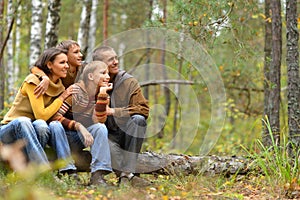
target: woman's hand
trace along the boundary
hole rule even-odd
[[[71,94],[75,94],[79,92],[79,86],[78,86],[74,84],[70,86],[57,98],[59,98],[63,101],[71,95]]]
[[[36,97],[37,98],[46,92],[48,88],[50,81],[49,77],[47,76],[42,76],[42,81],[37,86],[34,90],[34,94]]]
[[[83,142],[86,148],[87,147],[88,147],[92,145],[94,141],[94,138],[93,137],[87,129],[81,124],[77,122],[76,121],[76,125],[75,126],[77,131],[79,131],[82,136],[84,140]]]
[[[112,90],[113,86],[113,84],[112,83],[108,83],[108,85],[106,86],[101,86],[100,89],[99,94],[104,94],[108,92],[106,91]]]

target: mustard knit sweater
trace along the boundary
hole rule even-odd
[[[19,117],[24,116],[29,118],[33,120],[36,119],[42,119],[46,121],[53,115],[58,111],[63,102],[58,98],[57,98],[65,89],[60,78],[57,83],[50,82],[48,89],[45,93],[38,98],[35,97],[34,92],[35,87],[40,83],[39,79],[35,74],[31,74],[26,77],[19,90],[15,98],[12,106],[5,116],[1,123],[2,124],[6,124],[15,119]]]

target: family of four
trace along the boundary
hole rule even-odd
[[[124,71],[119,69],[117,56],[113,48],[106,46],[97,47],[93,52],[93,61],[85,65],[82,65],[83,56],[80,51],[80,47],[78,43],[72,40],[67,40],[62,42],[55,47],[45,50],[31,69],[31,73],[24,80],[16,96],[12,106],[1,122],[0,133],[0,142],[8,144],[20,139],[26,139],[26,144],[24,151],[29,162],[50,165],[44,149],[48,144],[55,150],[57,158],[67,160],[66,165],[59,170],[59,174],[66,174],[76,177],[76,167],[72,155],[80,156],[81,150],[90,147],[91,158],[90,169],[91,173],[90,184],[100,186],[108,186],[104,176],[114,171],[119,180],[119,184],[130,184],[136,186],[147,186],[150,182],[135,174],[137,159],[145,136],[149,111],[149,106],[136,79]]]

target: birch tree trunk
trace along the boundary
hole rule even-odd
[[[32,0],[32,16],[31,21],[30,40],[30,58],[29,62],[30,66],[34,65],[34,64],[38,58],[41,53],[42,33],[43,18],[42,16],[43,8],[42,4],[42,0]]]
[[[105,41],[108,37],[108,30],[107,32],[108,26],[108,22],[107,24],[108,16],[109,2],[108,0],[104,0],[103,9],[103,41]],[[105,45],[105,42],[104,43]]]
[[[60,18],[61,1],[59,0],[48,0],[48,13],[46,26],[45,41],[45,49],[56,46],[58,42],[58,33]]]
[[[13,101],[14,97],[14,82],[15,84],[14,75],[14,65],[13,52],[14,54],[13,45],[13,34],[10,34],[10,35],[7,41],[7,45],[6,50],[7,48],[7,62],[5,70],[5,74],[7,74],[7,85],[8,101],[11,102]],[[8,2],[7,9],[7,26],[8,24],[7,30],[8,30],[10,26],[14,16],[14,9],[13,0],[9,0]]]
[[[265,14],[266,18],[265,23],[265,31],[264,56],[264,113],[262,125],[263,129],[262,136],[263,144],[267,146],[271,146],[272,145],[272,141],[266,124],[266,117],[269,118],[270,116],[270,110],[269,99],[271,86],[270,81],[270,69],[271,57],[272,45],[271,47],[272,41],[272,33],[271,12],[271,0],[265,0]]]
[[[119,69],[125,69],[124,55],[123,57],[124,51],[126,47],[126,42],[121,41],[123,42],[120,42],[118,46],[118,50],[117,55],[119,55],[120,56],[119,61]],[[121,24],[123,28],[126,24],[126,22],[127,18],[128,18],[126,13],[125,10],[124,10],[120,17],[121,19]],[[115,24],[117,23],[112,23]]]
[[[0,58],[0,110],[3,110],[4,106],[4,68],[2,59],[2,55]],[[0,19],[1,23],[3,22],[4,6],[4,0],[0,0]],[[0,26],[0,45],[3,49],[3,43],[4,45],[3,38],[3,32],[4,34],[3,26]],[[2,49],[1,50],[2,52]]]
[[[90,19],[89,32],[88,49],[87,51],[89,56],[90,52],[91,53],[95,46],[96,39],[97,21],[97,16],[98,0],[92,0],[91,15]]]
[[[177,145],[176,136],[178,129],[177,130],[178,117],[179,102],[178,98],[175,98],[174,112],[173,127],[173,131],[172,129],[173,135],[173,142],[172,146],[174,149]],[[177,57],[179,65],[178,66],[178,80],[182,79],[181,78],[181,75],[183,63],[182,53],[183,51],[182,45],[184,41],[184,35],[183,30],[180,36],[179,47],[179,53]],[[175,86],[175,96],[178,97],[180,96],[180,86],[181,85],[177,84]],[[180,138],[181,140],[183,139],[181,138]],[[181,144],[181,141],[180,142]]]
[[[84,0],[81,14],[79,31],[78,32],[78,37],[77,39],[80,46],[83,54],[86,55],[88,47],[89,28],[90,22],[91,11],[92,1],[90,0]]]
[[[15,59],[16,61],[14,65],[15,67],[15,78],[16,82],[19,76],[20,69],[20,65],[19,65],[21,57],[20,58],[21,47],[20,49],[21,39],[21,26],[22,20],[21,15],[22,11],[22,7],[21,4],[18,8],[18,10],[16,18],[16,30],[15,47]]]
[[[288,0],[286,6],[286,19],[287,31],[286,35],[287,41],[287,55],[286,59],[288,70],[287,72],[288,76],[288,117],[289,137],[289,141],[299,149],[300,145],[300,131],[299,122],[300,122],[299,91],[299,51],[298,46],[299,36],[297,18],[297,0]]]

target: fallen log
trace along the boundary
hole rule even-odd
[[[138,161],[136,168],[136,173],[145,174],[159,174],[163,175],[176,174],[182,174],[186,175],[191,174],[208,174],[212,175],[219,174],[229,175],[238,174],[245,174],[251,171],[255,170],[254,160],[246,157],[228,156],[218,156],[214,155],[198,156],[193,156],[173,154],[160,154],[153,152],[144,152],[139,154]],[[27,163],[22,159],[25,158],[21,149],[25,144],[21,141],[8,145],[0,145],[0,160],[8,161],[12,169],[17,170],[23,170],[27,167],[23,165]],[[85,172],[90,171],[91,154],[88,150],[83,150],[73,157],[75,161],[78,171]],[[55,160],[54,156],[52,151],[47,151],[47,154],[50,160]],[[17,155],[21,155],[18,158]]]
[[[223,174],[227,175],[238,174],[245,174],[254,169],[251,164],[254,161],[249,158],[240,157],[234,156],[218,156],[214,155],[200,156],[193,156],[170,154],[165,155],[163,154],[159,154],[152,152],[146,152],[139,155],[137,167],[137,173],[146,173],[169,174],[199,174],[201,173],[214,175],[215,174]]]
[[[234,156],[218,156],[214,155],[198,156],[179,155],[173,154],[160,154],[153,152],[145,152],[140,154],[139,154],[136,172],[142,174],[159,174],[163,175],[176,174],[204,174],[208,174],[212,175],[219,174],[229,175],[238,174],[245,174],[251,171],[255,170],[253,164],[253,159],[244,157]],[[91,155],[87,152],[82,152],[82,155],[76,157],[75,161],[77,167],[79,171],[89,171],[89,166]]]

